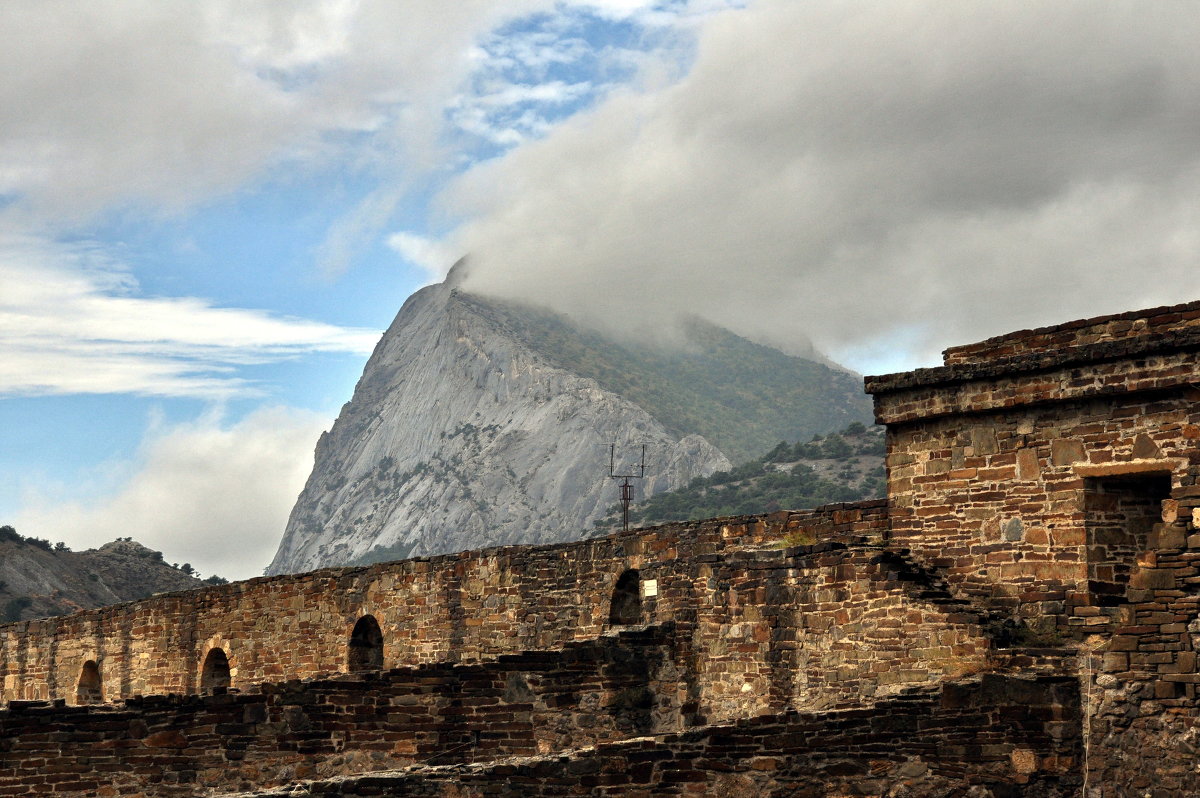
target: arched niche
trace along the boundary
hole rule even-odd
[[[219,688],[228,688],[231,684],[231,677],[229,661],[225,651],[221,648],[215,647],[208,651],[203,663],[201,671],[200,685],[201,691],[209,691]]]
[[[640,591],[640,575],[637,569],[628,569],[619,576],[613,591],[610,607],[609,623],[614,626],[638,624],[643,622],[642,613],[642,601]]]
[[[350,673],[377,671],[383,669],[383,635],[379,624],[374,615],[363,615],[356,623],[349,641],[347,666]]]
[[[86,704],[102,703],[104,701],[101,674],[97,662],[93,660],[86,660],[82,666],[76,690],[76,703],[81,705]]]

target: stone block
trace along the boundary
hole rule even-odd
[[[1178,525],[1166,523],[1154,525],[1149,544],[1152,548],[1161,549],[1182,549],[1186,547],[1186,537],[1184,528]]]
[[[1066,527],[1053,529],[1053,540],[1055,545],[1067,547],[1070,546],[1081,546],[1085,544],[1086,536],[1085,528],[1079,527]]]
[[[1084,447],[1081,441],[1071,438],[1059,438],[1051,441],[1051,463],[1056,466],[1067,466],[1086,460]]]
[[[1031,527],[1025,534],[1025,542],[1036,545],[1045,545],[1049,543],[1049,532],[1043,527]]]
[[[1173,571],[1160,568],[1139,568],[1131,575],[1129,585],[1134,588],[1153,590],[1158,589],[1172,589],[1176,587],[1176,579]]]
[[[1017,478],[1021,480],[1035,480],[1040,477],[1041,471],[1036,449],[1032,448],[1023,448],[1017,451],[1016,468]]]
[[[1020,518],[1012,518],[1002,523],[1002,536],[1006,541],[1015,542],[1022,540],[1023,536],[1023,525]]]
[[[1129,659],[1127,654],[1123,652],[1106,652],[1102,658],[1101,670],[1112,673],[1126,671],[1129,665]]]
[[[1132,456],[1136,459],[1151,459],[1158,458],[1162,456],[1161,450],[1158,446],[1145,432],[1139,434],[1135,437],[1132,449]]]
[[[982,455],[995,454],[998,450],[998,446],[996,436],[994,430],[989,427],[980,426],[976,426],[971,428],[971,446],[975,455]]]

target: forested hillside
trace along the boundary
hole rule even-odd
[[[665,522],[808,508],[830,503],[882,497],[885,493],[883,427],[866,427],[857,421],[841,431],[802,442],[781,442],[764,455],[741,464],[728,471],[719,471],[707,477],[698,477],[683,488],[661,493],[632,506],[630,513],[631,526],[641,527]],[[596,534],[605,534],[620,529],[620,508],[617,504],[596,525]]]

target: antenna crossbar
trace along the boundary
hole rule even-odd
[[[620,479],[619,492],[622,509],[622,531],[629,531],[629,508],[633,498],[633,486],[630,480],[644,478],[646,449],[645,445],[641,445],[641,460],[639,465],[630,469],[636,469],[636,473],[618,473],[615,461],[615,452],[616,444],[612,443],[610,447],[610,459],[609,478],[614,479]]]

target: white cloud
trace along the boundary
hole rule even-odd
[[[113,393],[220,398],[253,392],[256,388],[237,373],[238,366],[274,361],[310,352],[370,353],[380,333],[279,316],[263,311],[217,307],[196,298],[146,298],[132,295],[136,286],[129,274],[80,245],[69,247],[28,238],[0,237],[0,395],[75,393]]]
[[[674,86],[615,91],[595,109],[571,118],[543,137],[469,171],[441,200],[465,222],[454,243],[473,256],[469,287],[537,299],[617,327],[657,326],[674,312],[695,311],[754,337],[785,342],[808,334],[833,354],[862,354],[901,336],[926,363],[945,345],[1034,324],[1192,297],[1200,293],[1200,272],[1186,243],[1197,239],[1200,172],[1200,7],[1185,2],[1096,4],[1070,1],[988,4],[809,2],[767,0],[705,18],[693,69]]]
[[[388,246],[408,261],[426,271],[432,277],[439,278],[443,277],[457,258],[453,255],[453,251],[443,244],[433,239],[410,232],[397,232],[390,235],[387,240]]]
[[[132,462],[106,466],[129,475],[112,494],[90,502],[35,491],[28,495],[12,524],[27,535],[64,542],[78,551],[127,536],[163,553],[168,562],[190,563],[207,576],[214,573],[236,580],[258,576],[274,554],[292,506],[312,466],[314,442],[330,420],[322,416],[286,407],[265,407],[230,425],[214,412],[189,423],[151,428]]]
[[[213,0],[203,3],[162,3],[143,0],[102,0],[81,4],[65,0],[18,0],[0,5],[0,191],[45,225],[70,225],[111,208],[131,203],[152,211],[180,209],[235,189],[285,160],[316,167],[346,155],[327,135],[355,131],[379,134],[375,144],[380,165],[404,152],[410,165],[431,148],[441,130],[440,110],[473,68],[471,51],[477,39],[503,22],[534,10],[554,8],[553,0],[463,0],[453,3],[395,3],[385,0],[279,3],[262,0]]]

